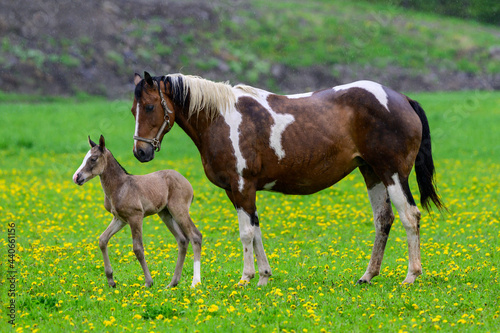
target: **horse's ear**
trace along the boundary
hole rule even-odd
[[[99,147],[101,151],[104,151],[105,145],[105,140],[103,136],[104,135],[101,135],[99,141]]]
[[[91,148],[95,147],[97,144],[90,139],[90,136],[88,136],[88,141]]]
[[[135,73],[134,78],[134,84],[137,85],[142,79],[142,77],[137,73]]]
[[[144,74],[145,79],[147,84],[151,86],[153,86],[154,85],[153,80],[153,79],[149,73],[145,71]]]

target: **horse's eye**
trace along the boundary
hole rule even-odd
[[[146,105],[145,108],[147,112],[152,112],[154,108],[154,105]]]
[[[91,162],[96,162],[98,158],[99,157],[94,156],[90,158]]]

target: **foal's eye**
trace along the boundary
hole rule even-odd
[[[149,112],[153,111],[154,107],[154,105],[146,105],[145,108],[147,112]]]
[[[99,157],[94,156],[90,158],[91,162],[96,162],[98,158]]]

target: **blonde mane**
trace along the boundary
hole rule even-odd
[[[204,110],[208,118],[213,119],[220,114],[224,114],[231,110],[237,99],[233,91],[233,87],[227,82],[215,82],[207,80],[197,76],[178,74],[169,74],[166,79],[171,83],[174,100],[182,106],[189,102],[188,118],[194,115],[199,115],[200,111]],[[189,101],[186,100],[189,93]]]

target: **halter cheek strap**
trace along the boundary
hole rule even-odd
[[[169,114],[173,113],[168,107],[164,98],[160,87],[157,81],[155,79],[154,84],[158,88],[160,99],[161,105],[163,109],[164,113],[164,120],[156,136],[152,139],[145,138],[137,136],[133,136],[134,140],[142,141],[149,143],[153,146],[154,150],[158,152],[160,151],[161,145],[160,138],[162,134],[166,127],[168,127],[165,134],[169,132],[172,127],[170,123]]]

